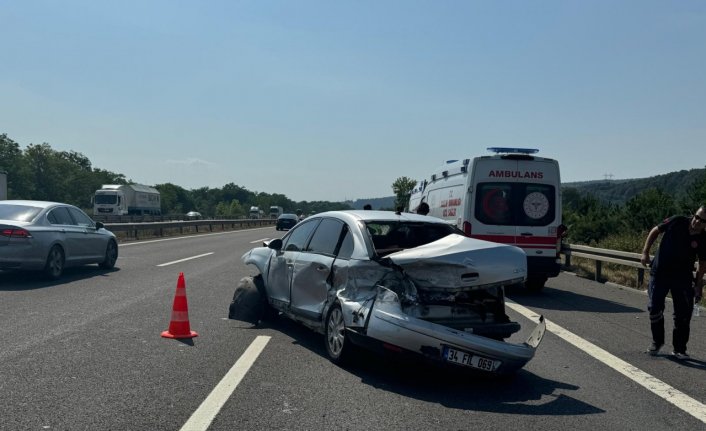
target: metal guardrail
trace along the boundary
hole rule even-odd
[[[641,263],[641,254],[586,246],[580,245],[562,244],[561,252],[565,255],[565,267],[571,267],[571,256],[589,259],[595,261],[595,281],[601,281],[602,262],[617,264],[632,267],[636,269],[637,277],[637,284],[638,288],[643,288],[645,272],[648,268],[644,267]]]
[[[595,275],[594,279],[599,282],[602,277],[602,262],[611,263],[637,268],[637,286],[642,287],[644,283],[645,268],[641,263],[641,254],[586,246],[580,245],[562,244],[561,251],[565,257],[565,267],[571,267],[571,256],[589,259],[595,261]]]
[[[192,228],[198,233],[200,227],[212,233],[214,229],[224,231],[230,229],[239,229],[256,226],[270,226],[276,223],[276,219],[220,219],[218,220],[192,220],[188,221],[154,222],[118,223],[104,223],[105,228],[115,233],[124,233],[130,239],[137,239],[156,236],[165,236],[175,233],[183,234],[187,228],[190,232]]]

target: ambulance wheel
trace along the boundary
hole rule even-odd
[[[530,277],[526,280],[525,285],[526,289],[531,292],[537,292],[541,291],[544,287],[548,277]]]

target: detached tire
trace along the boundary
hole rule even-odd
[[[262,320],[267,320],[272,318],[276,313],[273,308],[269,305],[261,276],[259,275],[255,277],[250,276],[242,278],[236,287],[229,309],[228,317],[231,319],[244,321],[256,325]]]
[[[325,327],[325,344],[328,356],[333,363],[339,364],[343,364],[350,358],[353,347],[346,335],[346,330],[341,307],[337,302],[329,310],[326,320]]]

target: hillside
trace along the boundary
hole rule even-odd
[[[622,205],[641,192],[651,188],[658,188],[672,195],[677,199],[683,197],[688,187],[696,181],[703,179],[706,174],[706,169],[691,169],[645,178],[610,180],[600,180],[562,183],[562,189],[573,188],[584,194],[592,194],[605,203]],[[361,199],[345,202],[355,209],[362,209],[366,203],[370,203],[374,209],[390,209],[394,208],[395,196],[381,198]]]
[[[691,170],[683,170],[666,174],[646,178],[615,180],[602,180],[579,182],[563,183],[562,188],[573,188],[578,190],[582,193],[588,193],[592,194],[602,201],[608,203],[621,205],[641,192],[651,188],[657,188],[668,193],[673,195],[676,199],[683,197],[688,187],[698,180],[702,180],[706,174],[706,169],[693,169]]]

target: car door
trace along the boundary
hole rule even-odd
[[[84,259],[88,259],[97,262],[102,261],[105,256],[107,244],[107,237],[97,231],[95,224],[91,218],[77,208],[67,207],[76,225],[83,230],[84,235],[80,244],[84,254]]]
[[[75,264],[85,260],[86,251],[84,248],[85,230],[75,223],[69,212],[68,207],[64,206],[59,206],[49,211],[47,215],[47,219],[55,230],[60,241],[64,249],[65,262],[68,264]]]
[[[342,221],[331,218],[324,218],[317,227],[305,248],[296,258],[292,274],[291,293],[291,307],[292,312],[313,320],[321,320],[323,308],[327,298],[332,268],[336,255],[336,250],[340,240],[344,225]]]
[[[266,287],[268,295],[274,305],[280,308],[287,308],[290,303],[290,293],[291,277],[294,267],[294,263],[297,258],[306,245],[311,234],[321,219],[313,219],[300,224],[291,230],[283,239],[283,244],[281,249],[272,256],[268,273]]]

